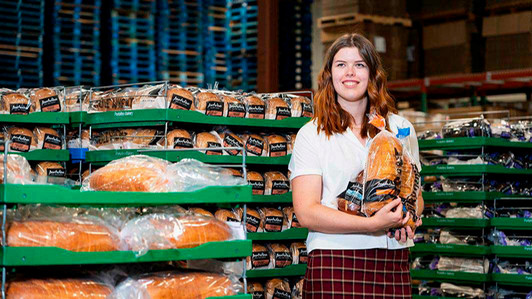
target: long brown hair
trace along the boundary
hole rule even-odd
[[[335,133],[342,133],[346,131],[350,124],[354,121],[351,115],[342,108],[337,100],[337,94],[333,85],[331,69],[334,57],[341,48],[352,47],[358,48],[360,54],[369,69],[369,80],[366,93],[368,100],[361,130],[361,135],[374,137],[377,132],[376,128],[368,124],[368,119],[367,115],[373,108],[380,116],[387,117],[389,112],[396,113],[395,103],[388,91],[386,85],[386,74],[382,66],[380,57],[372,43],[360,34],[353,33],[341,36],[333,43],[327,51],[325,57],[325,62],[320,72],[318,79],[318,89],[315,99],[315,111],[313,119],[317,120],[318,134],[322,129],[328,137]],[[388,122],[386,127],[389,129]]]

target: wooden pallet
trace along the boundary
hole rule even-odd
[[[411,27],[412,23],[411,19],[373,15],[362,14],[354,13],[344,14],[332,16],[323,17],[318,20],[318,27],[323,29],[333,27],[340,26],[349,25],[362,22],[371,22],[380,24],[391,25],[399,25],[407,27]]]
[[[486,5],[485,10],[486,16],[490,16],[504,14],[516,13],[526,11],[532,11],[532,0],[516,0],[509,2],[495,3],[490,5]]]

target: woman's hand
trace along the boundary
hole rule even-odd
[[[402,212],[403,207],[400,197],[384,205],[376,214],[370,218],[374,223],[374,228],[376,232],[388,230],[390,228],[401,227],[405,225],[410,218],[409,213],[404,219]]]

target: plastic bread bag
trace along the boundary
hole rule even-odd
[[[445,215],[446,218],[459,218],[476,219],[480,219],[484,218],[484,210],[481,205],[479,205],[475,207],[458,207],[452,208],[448,210],[447,211]]]
[[[116,111],[114,102],[115,94],[114,90],[103,91],[95,90],[90,90],[87,96],[89,100],[88,101],[89,110],[87,111],[90,113],[110,111]]]
[[[241,137],[231,131],[229,128],[225,127],[217,127],[213,129],[218,133],[218,134],[221,140],[222,140],[222,144],[224,148],[234,147],[238,147],[242,148],[244,147],[244,143]],[[224,149],[224,154],[232,155],[233,156],[237,155],[241,155],[242,151],[243,150],[233,149]]]
[[[64,110],[64,96],[63,91],[58,89],[52,88],[38,88],[30,90],[30,97],[32,104],[35,108],[35,112],[60,112]]]
[[[441,230],[439,236],[439,242],[442,244],[451,244],[474,245],[482,245],[483,243],[482,237],[468,234],[464,235],[458,234],[454,232],[451,232],[447,230]]]
[[[195,103],[196,111],[200,112],[206,115],[215,116],[223,116],[224,108],[224,103],[217,94],[210,91],[201,91],[195,95],[195,99],[196,99]]]
[[[185,89],[178,85],[171,85],[168,89],[166,99],[167,104],[169,109],[188,110],[195,110],[195,97],[193,93],[186,89]]]
[[[259,211],[261,218],[261,222],[264,224],[263,231],[268,232],[281,232],[283,227],[286,226],[285,222],[285,218],[283,213],[281,210],[273,208],[260,208]]]
[[[291,299],[302,299],[303,297],[303,290],[304,278],[300,278],[300,279],[296,281],[292,288],[292,292],[291,295],[292,295]]]
[[[224,222],[234,222],[238,223],[242,220],[241,219],[234,211],[227,209],[219,209],[215,212],[214,217],[217,219]]]
[[[234,168],[224,168],[224,172],[229,174],[235,177],[238,177],[243,178],[243,175],[242,170]]]
[[[187,213],[187,210],[179,205],[158,205],[156,206],[148,206],[140,208],[139,208],[137,213],[141,215],[156,214],[183,214]]]
[[[283,207],[282,209],[284,217],[284,225],[283,230],[289,229],[292,228],[297,228],[301,227],[301,226],[298,220],[294,211],[294,209],[291,205],[290,207]]]
[[[6,163],[7,173],[5,173],[4,162],[5,156],[2,152],[0,155],[0,184],[6,183],[15,184],[33,184],[31,171],[31,167],[26,158],[20,155],[12,154],[8,154]],[[7,182],[4,180],[7,175]]]
[[[3,89],[0,92],[0,98],[1,110],[0,108],[2,114],[15,114],[26,115],[34,111],[34,107],[31,101],[28,97],[21,93]]]
[[[355,177],[351,179],[347,186],[346,190],[337,196],[337,200],[338,210],[351,214],[356,215],[362,216],[361,209],[361,205],[363,197],[364,176],[364,172],[362,171],[355,176]]]
[[[247,179],[248,183],[252,186],[252,194],[255,195],[264,195],[265,191],[265,183],[264,178],[259,172],[253,171],[248,171],[247,174]]]
[[[9,151],[26,152],[37,149],[38,147],[37,139],[31,130],[27,128],[14,126],[12,127],[8,127],[6,131],[7,133],[7,138],[10,142],[9,147]]]
[[[35,167],[35,172],[37,176],[36,178],[36,182],[42,184],[50,183],[55,184],[60,184],[62,185],[66,183],[66,171],[64,167],[60,164],[56,162],[44,161],[38,163]]]
[[[464,119],[462,120],[458,120],[445,124],[442,128],[442,134],[443,138],[466,137],[491,137],[491,133],[490,124],[486,119]]]
[[[291,134],[286,134],[285,137],[287,141],[287,154],[292,154],[292,150],[293,150],[295,144],[296,136],[298,134],[289,133]]]
[[[41,298],[84,298],[105,299],[112,294],[114,287],[111,285],[91,279],[49,279],[17,279],[7,282],[6,287],[6,298],[28,299]]]
[[[82,130],[81,133],[81,139],[79,136],[79,130],[77,129],[72,129],[74,130],[70,130],[67,134],[67,148],[89,148],[90,146],[90,138],[89,131],[87,130]]]
[[[293,259],[292,264],[307,264],[308,260],[308,255],[306,246],[304,242],[295,242],[290,245],[291,256],[292,254]]]
[[[37,141],[37,149],[49,149],[58,150],[63,149],[63,137],[59,134],[57,130],[51,128],[45,127],[35,127],[33,131],[33,135],[34,135]]]
[[[252,243],[252,255],[247,257],[246,258],[246,270],[255,269],[273,269],[274,267],[273,260],[269,251],[267,247],[263,245],[256,243]]]
[[[243,100],[246,106],[246,113],[245,118],[262,119],[266,118],[265,117],[266,111],[266,106],[263,100],[255,95],[251,94],[244,97]]]
[[[132,133],[130,138],[124,140],[123,145],[123,149],[162,149],[162,146],[159,145],[159,141],[164,138],[164,132],[160,130],[153,128],[136,128]]]
[[[247,293],[251,295],[252,297],[252,299],[264,299],[265,297],[265,291],[264,287],[260,282],[254,281],[249,281],[248,279],[247,292]]]
[[[274,268],[283,268],[291,265],[292,263],[292,255],[290,250],[286,245],[278,243],[271,243],[273,244],[268,244],[267,247],[273,260]]]
[[[532,122],[528,121],[519,121],[510,125],[511,139],[509,140],[513,141],[530,142],[532,141]]]
[[[447,297],[464,298],[485,298],[485,294],[483,290],[479,288],[474,288],[470,286],[460,286],[445,282],[441,282],[440,289],[443,296]]]
[[[67,113],[68,112],[88,111],[88,90],[79,87],[75,88],[69,88],[65,89],[65,99],[64,101]]]
[[[146,192],[164,192],[177,191],[173,181],[173,173],[168,166],[172,165],[167,161],[162,159],[141,155],[134,155],[113,161],[101,168],[91,173],[88,177],[83,180],[81,191],[123,191]]]
[[[195,247],[208,242],[219,242],[233,239],[233,231],[231,226],[215,218],[196,215],[184,214],[167,214],[159,213],[140,216],[131,220],[125,224],[120,233],[120,238],[122,242],[122,250],[133,250],[137,256],[141,256],[149,250],[191,248]]]
[[[0,130],[0,152],[3,153],[5,149],[6,137],[6,133],[2,130]]]
[[[92,135],[90,139],[89,150],[107,150],[122,149],[123,147],[124,140],[128,138],[136,131],[132,129],[109,129],[102,131],[92,131]]]
[[[191,213],[195,215],[200,215],[210,217],[214,217],[214,214],[209,211],[199,207],[189,207],[188,209],[188,213]]]
[[[222,155],[223,153],[222,149],[215,150],[222,147],[222,141],[220,137],[216,131],[212,131],[210,132],[203,132],[196,134],[195,139],[195,144],[194,148],[203,149],[199,151],[209,155]]]
[[[250,156],[268,156],[269,153],[267,144],[265,140],[261,135],[257,134],[249,133],[247,133],[242,136],[242,139],[245,145],[246,154]]]
[[[289,283],[287,280],[283,279],[274,278],[267,281],[265,285],[266,287],[266,299],[274,299],[278,298],[289,299],[291,298],[291,291]]]
[[[111,107],[107,110],[112,111],[116,111],[129,110],[133,109],[133,102],[136,98],[137,90],[136,88],[129,87],[122,89],[118,89],[114,91],[110,94]]]
[[[247,232],[263,232],[264,222],[263,224],[262,219],[260,213],[255,209],[248,206],[246,210],[246,217],[244,217],[244,209],[241,207],[235,210],[235,212],[239,219],[243,222],[245,220]]]
[[[158,84],[156,85],[145,85],[137,90],[135,91],[132,103],[132,110],[143,109],[162,109],[166,108],[165,97],[165,92],[167,97],[168,93],[168,90],[165,91],[165,85],[166,84]],[[166,85],[166,89],[169,87]]]
[[[229,95],[221,95],[220,97],[221,99],[224,103],[224,111],[223,116],[228,117],[233,117],[244,118],[246,114],[246,108],[245,104],[240,101],[237,97]]]
[[[229,276],[211,273],[192,272],[188,273],[168,272],[159,272],[161,273],[148,274],[135,278],[130,278],[124,281],[117,286],[110,298],[115,299],[144,299],[167,298],[202,298],[237,295],[238,293],[243,292],[243,286],[238,280],[238,276]]]
[[[279,97],[271,97],[273,98],[269,98],[265,101],[266,103],[266,113],[265,117],[266,119],[275,120],[281,120],[286,118],[291,117],[291,110],[287,102],[281,98]]]
[[[120,244],[117,230],[98,217],[78,215],[80,209],[70,208],[57,208],[35,205],[37,206],[25,206],[19,207],[16,212],[14,221],[10,223],[7,229],[7,246],[14,247],[57,247],[71,251],[80,252],[114,251],[119,249]]]
[[[194,134],[188,130],[175,128],[177,129],[170,130],[166,136],[166,146],[165,143],[165,138],[161,138],[158,143],[159,146],[169,149],[184,149],[188,148],[190,149],[194,147]]]
[[[271,157],[275,157],[286,156],[287,154],[288,147],[286,138],[283,136],[275,134],[271,134],[265,137],[268,149],[269,155]]]
[[[496,119],[491,121],[491,125],[490,125],[492,136],[493,137],[497,138],[510,139],[512,138],[512,134],[511,125],[507,122],[509,121],[498,119]]]
[[[311,100],[306,97],[287,94],[283,96],[289,101],[291,109],[291,116],[294,117],[312,117],[313,115],[313,108]]]
[[[286,176],[282,173],[278,171],[269,171],[264,174],[265,182],[265,190],[264,195],[278,195],[287,193],[290,189],[290,182]]]
[[[482,274],[484,273],[488,273],[489,267],[489,262],[486,258],[485,260],[481,259],[465,258],[450,257],[440,256],[437,266],[437,269],[443,271],[454,271],[476,273]]]

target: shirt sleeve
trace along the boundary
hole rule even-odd
[[[296,139],[292,153],[291,159],[288,167],[291,173],[290,180],[291,180],[298,176],[314,174],[317,175],[322,175],[322,170],[320,165],[319,152],[319,137],[315,126],[306,125],[300,129],[296,137]]]

